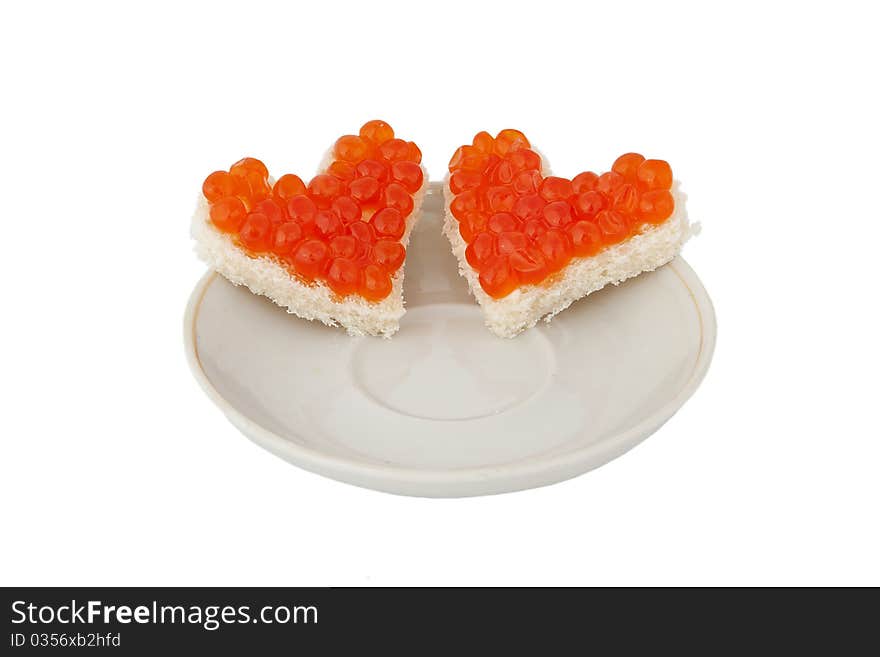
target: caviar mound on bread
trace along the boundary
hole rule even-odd
[[[418,217],[427,182],[417,144],[397,138],[388,123],[375,120],[364,124],[357,135],[341,136],[326,156],[322,171],[308,181],[289,173],[272,180],[265,165],[255,158],[244,158],[225,170],[212,172],[205,180],[191,229],[198,254],[208,265],[236,285],[244,285],[302,318],[345,327],[350,334],[391,336],[397,330],[404,311],[402,293],[403,269],[410,232]]]
[[[479,132],[470,144],[459,147],[452,157],[445,186],[446,212],[444,231],[459,262],[459,269],[483,311],[488,329],[500,337],[512,337],[536,324],[540,318],[549,320],[578,299],[606,286],[654,269],[672,260],[691,233],[684,207],[684,200],[667,162],[632,153],[620,156],[606,173],[583,172],[570,179],[550,175],[546,163],[521,131],[506,128],[493,137],[487,132]]]

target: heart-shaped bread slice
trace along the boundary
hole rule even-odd
[[[485,131],[477,134],[470,145],[461,146],[452,157],[445,186],[446,212],[444,231],[459,262],[459,269],[483,311],[487,327],[499,337],[512,337],[544,318],[548,321],[576,300],[611,283],[616,284],[671,261],[691,234],[684,202],[668,163],[631,153],[619,157],[607,173],[584,172],[569,180],[549,175],[549,167],[522,132],[507,128],[493,137]]]
[[[306,184],[296,175],[286,174],[273,181],[262,161],[245,157],[225,171],[212,172],[205,181],[191,228],[198,254],[209,266],[235,284],[247,286],[253,293],[267,297],[301,318],[345,327],[351,335],[378,335],[389,337],[398,330],[403,313],[403,269],[410,232],[418,216],[428,182],[417,144],[396,138],[390,125],[376,119],[365,124],[356,135],[343,135],[326,155],[319,173]]]

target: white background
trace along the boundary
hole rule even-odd
[[[0,11],[0,182],[2,319],[0,505],[0,583],[121,585],[558,584],[880,584],[877,247],[880,231],[876,22],[867,3],[653,3],[471,2],[457,3],[142,3],[5,3]],[[187,224],[204,175],[247,154],[261,157],[273,170],[311,173],[331,140],[378,116],[421,145],[426,166],[439,179],[453,149],[480,129],[523,128],[563,175],[609,165],[616,155],[633,149],[669,160],[689,196],[689,212],[705,229],[684,251],[715,301],[720,331],[715,360],[699,392],[656,435],[620,459],[580,478],[539,490],[463,501],[410,499],[349,487],[296,469],[246,441],[202,393],[186,367],[181,338],[183,305],[204,269],[192,253]]]

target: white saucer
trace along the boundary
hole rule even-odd
[[[408,311],[393,339],[351,338],[344,331],[301,319],[210,272],[194,289],[186,311],[184,333],[187,356],[195,378],[236,427],[256,443],[304,469],[359,486],[405,495],[448,497],[494,494],[551,484],[584,473],[624,453],[658,429],[693,394],[710,364],[717,332],[711,301],[695,273],[680,257],[656,271],[590,295],[553,319],[509,341],[495,337],[484,328],[479,308],[468,294],[446,240],[441,234],[442,192],[433,184],[414,234],[406,265],[405,297]]]

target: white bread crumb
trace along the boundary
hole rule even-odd
[[[659,225],[646,224],[640,233],[591,257],[573,259],[551,284],[521,286],[502,299],[494,299],[484,291],[479,282],[479,275],[466,260],[465,251],[467,245],[460,234],[458,223],[449,208],[453,195],[448,187],[448,175],[444,185],[446,212],[443,230],[459,263],[459,272],[466,280],[470,290],[482,309],[487,328],[499,337],[512,338],[524,330],[533,327],[541,317],[548,321],[575,301],[610,284],[618,284],[641,273],[654,270],[672,260],[693,232],[688,220],[685,206],[686,196],[680,192],[678,181],[673,186],[672,192],[675,200],[675,209],[671,217]]]
[[[341,325],[352,336],[369,335],[391,337],[399,328],[399,321],[405,313],[403,295],[404,263],[392,277],[392,290],[388,297],[378,302],[370,302],[356,294],[340,299],[324,282],[318,281],[311,285],[303,284],[271,256],[252,257],[236,246],[229,235],[218,230],[210,223],[208,201],[200,194],[191,225],[191,234],[195,242],[196,253],[210,267],[236,285],[244,285],[254,293],[268,298],[292,314],[307,320],[318,320],[329,326]],[[405,233],[400,242],[406,247],[412,230],[420,215],[422,202],[428,186],[428,176],[423,166],[424,181],[422,188],[413,196],[414,206],[412,214],[407,219]]]

